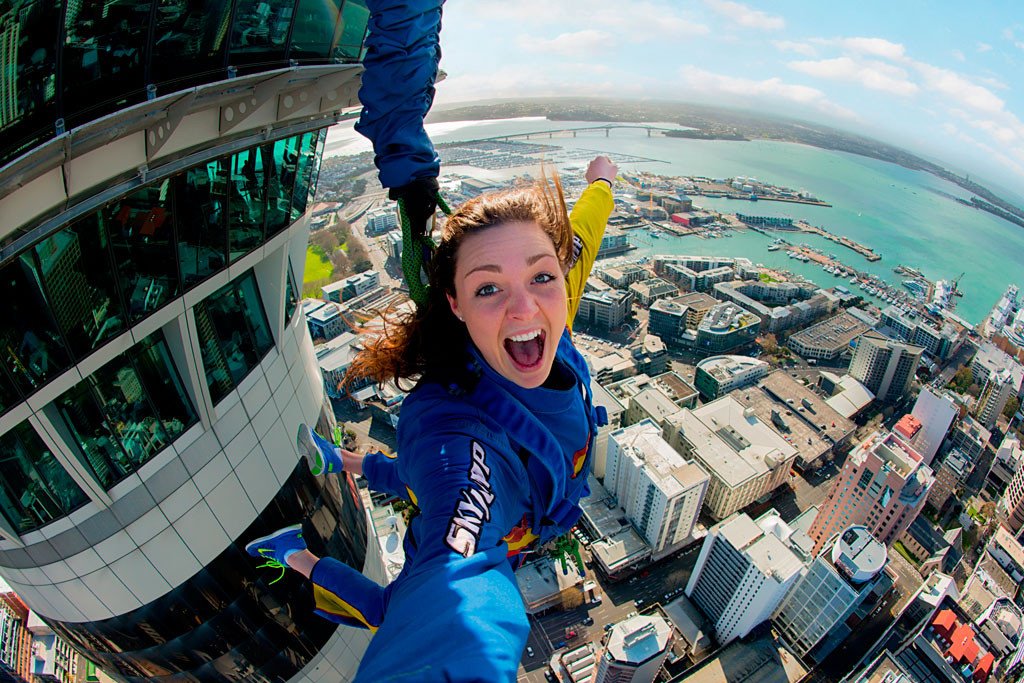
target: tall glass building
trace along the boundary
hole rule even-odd
[[[63,637],[118,680],[229,681],[350,680],[369,636],[313,616],[310,584],[292,572],[279,582],[243,551],[247,540],[303,519],[310,548],[362,568],[366,557],[366,518],[350,478],[312,478],[293,441],[299,423],[333,426],[307,328],[297,312],[308,232],[308,215],[327,127],[354,110],[368,16],[364,0],[0,0],[0,564],[0,576]]]

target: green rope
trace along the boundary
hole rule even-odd
[[[413,227],[407,213],[403,200],[399,199],[398,203],[402,232],[402,269],[412,300],[419,306],[425,306],[428,300],[429,287],[426,281],[426,263],[436,246],[428,234],[420,235],[414,234]],[[437,203],[440,209],[447,215],[451,214],[450,207],[438,192]]]

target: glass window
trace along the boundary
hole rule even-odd
[[[286,267],[287,273],[287,280],[285,296],[285,319],[286,323],[290,321],[297,307],[298,299],[298,290],[294,278],[290,264]]]
[[[21,400],[12,380],[8,376],[6,370],[0,367],[0,416],[16,404]],[[291,281],[289,278],[289,286]]]
[[[212,399],[216,403],[234,388],[265,355],[273,345],[273,339],[261,302],[254,275],[250,271],[194,306],[194,311],[204,367]]]
[[[224,38],[225,28],[229,23],[231,4],[230,0],[190,0],[186,2],[163,2],[157,6],[153,36],[152,57],[150,68],[151,81],[157,85],[159,95],[192,83],[206,82],[213,76],[224,71],[227,42]]]
[[[65,11],[65,39],[62,56],[63,108],[69,129],[94,118],[115,101],[118,108],[145,100],[145,50],[149,29],[152,2],[148,0],[124,0],[111,2],[68,2]]]
[[[56,400],[58,411],[73,434],[84,456],[82,461],[101,485],[108,489],[131,473],[161,450],[197,418],[173,365],[161,333],[157,332],[108,363]]]
[[[111,244],[116,272],[119,277],[128,314],[132,322],[140,320],[180,293],[180,287],[176,260],[167,256],[174,253],[173,218],[169,193],[171,181],[165,180],[158,184],[141,188],[108,205],[101,211],[87,219],[101,223]]]
[[[69,357],[50,312],[50,307],[39,285],[37,273],[30,253],[24,253],[0,270],[0,325],[0,348],[7,371],[23,394],[30,394],[69,365]]]
[[[342,9],[340,39],[335,51],[335,57],[345,59],[362,59],[363,43],[369,20],[369,11],[364,0],[346,0]]]
[[[81,358],[115,334],[126,329],[126,322],[112,272],[107,236],[93,215],[48,237],[36,245],[34,250],[53,316],[75,356]]]
[[[16,155],[54,135],[56,114],[56,73],[59,18],[61,3],[57,0],[8,0],[0,4],[0,43],[3,54],[3,75],[0,79],[3,94],[0,98],[0,133],[4,142],[0,153],[0,166]]]
[[[319,136],[318,132],[312,132],[301,136],[295,174],[296,178],[291,207],[290,221],[295,222],[306,210],[309,198],[310,176],[314,169],[314,162]]]
[[[230,160],[231,172],[228,182],[228,230],[231,260],[234,261],[262,243],[263,236],[265,177],[256,147],[234,155]]]
[[[340,38],[341,27],[338,22],[341,0],[299,0],[292,33],[290,59],[314,59],[321,60],[330,58]]]
[[[184,174],[173,179],[171,183],[175,209],[174,215],[178,238],[178,252],[184,289],[189,289],[212,274],[224,268],[227,262],[226,206],[228,174],[226,165],[220,159],[192,168]]]
[[[230,49],[232,63],[263,63],[284,60],[288,33],[295,4],[294,0],[238,0],[234,14],[234,21],[231,32]]]
[[[70,477],[27,422],[22,422],[0,438],[0,509],[6,519],[18,533],[24,533],[65,515],[86,502],[87,496]]]
[[[268,193],[266,235],[268,239],[289,225],[291,200],[294,186],[299,155],[298,142],[301,136],[276,141],[268,146],[271,148],[267,157]]]

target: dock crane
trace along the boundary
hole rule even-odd
[[[963,293],[960,291],[958,286],[959,282],[965,274],[965,272],[961,272],[961,274],[954,279],[953,279],[951,283],[952,287],[952,293],[956,296],[963,297]]]

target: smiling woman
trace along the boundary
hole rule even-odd
[[[403,543],[407,560],[399,576],[385,588],[373,583],[355,569],[329,558],[319,558],[306,550],[298,525],[252,542],[249,551],[295,569],[313,580],[318,613],[339,622],[377,631],[361,663],[358,680],[401,679],[396,666],[416,680],[514,680],[529,629],[513,571],[529,553],[571,529],[581,515],[579,500],[588,494],[589,455],[598,428],[607,417],[592,404],[587,364],[573,345],[569,328],[613,206],[611,183],[618,171],[608,158],[597,157],[586,170],[588,185],[569,216],[558,178],[468,201],[448,218],[430,264],[427,302],[368,344],[354,362],[350,379],[418,380],[404,402],[398,429],[398,456],[361,455],[337,448],[308,429],[300,430],[299,443],[316,473],[345,471],[364,474],[373,489],[408,499],[417,509]]]

